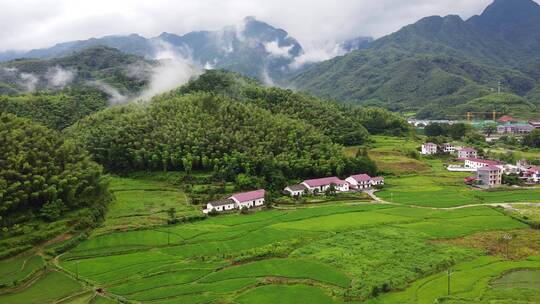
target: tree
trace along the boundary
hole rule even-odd
[[[485,126],[483,130],[486,135],[488,137],[497,132],[497,126],[494,124],[489,124]]]
[[[540,148],[540,129],[535,129],[530,133],[523,137],[523,145],[526,146],[536,148]]]
[[[178,222],[178,220],[176,216],[176,209],[173,207],[167,210],[168,219],[168,223],[170,224],[174,224]]]
[[[331,196],[335,195],[337,190],[336,187],[336,185],[332,183],[326,190],[325,193],[326,195]]]

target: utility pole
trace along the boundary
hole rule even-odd
[[[509,234],[505,234],[503,235],[503,239],[505,242],[506,247],[505,251],[506,251],[505,253],[507,254],[505,254],[507,259],[509,259],[509,244],[512,239],[512,236]]]
[[[498,94],[502,93],[501,92],[501,81],[498,81]]]
[[[170,228],[168,228],[167,231],[167,243],[169,247],[170,244]]]
[[[451,273],[451,268],[448,268],[447,273],[447,293],[449,297],[451,293],[451,277],[452,271]]]
[[[76,265],[76,278],[78,281],[79,277],[79,263],[77,260]]]

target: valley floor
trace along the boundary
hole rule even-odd
[[[418,165],[422,173],[404,172],[401,176],[387,177],[387,187],[374,195],[382,201],[352,201],[284,207],[242,215],[232,214],[165,226],[168,208],[174,207],[179,217],[191,218],[200,213],[200,208],[190,204],[186,194],[170,183],[146,178],[114,178],[112,187],[117,200],[111,205],[105,224],[76,247],[59,256],[49,256],[41,251],[31,252],[0,262],[0,283],[21,282],[18,286],[0,289],[0,303],[115,303],[119,301],[138,303],[362,303],[433,303],[438,300],[447,303],[540,303],[540,231],[531,229],[526,219],[535,220],[540,212],[538,204],[514,205],[511,204],[540,202],[540,189],[487,191],[470,190],[462,184],[463,174],[445,172],[439,160],[411,160],[402,151],[376,144],[373,152],[377,162],[391,164],[389,159],[401,159],[407,163]],[[514,207],[509,210],[482,205],[503,203]]]

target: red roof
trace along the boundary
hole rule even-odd
[[[540,171],[540,166],[536,167],[534,167],[529,169],[528,172],[533,172],[531,173],[538,172]]]
[[[477,150],[473,148],[467,147],[462,148],[458,149],[458,151],[471,152],[477,152]]]
[[[359,175],[354,175],[350,177],[352,178],[358,182],[364,181],[368,181],[372,179],[369,175],[365,174],[357,174]]]
[[[500,165],[501,163],[501,162],[493,160],[489,160],[477,158],[466,158],[463,160],[468,160],[470,161],[477,162],[485,164],[489,166],[493,166]]]
[[[503,116],[498,120],[498,121],[502,123],[513,122],[517,122],[518,120],[511,116],[507,115]]]
[[[472,182],[478,179],[475,177],[467,177],[463,180],[467,183]]]
[[[341,185],[347,184],[347,182],[340,179],[336,177],[328,177],[326,178],[314,179],[303,181],[310,187],[317,187],[324,186],[332,184]]]
[[[230,198],[230,199],[234,199],[240,203],[248,201],[256,200],[257,199],[264,198],[265,194],[265,190],[263,189],[262,189],[254,191],[234,194]]]
[[[373,176],[372,181],[378,182],[376,181],[384,181],[384,177],[374,177]]]

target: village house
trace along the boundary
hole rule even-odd
[[[443,152],[448,153],[453,153],[455,152],[457,148],[454,144],[450,143],[446,143],[444,144],[443,145]]]
[[[214,210],[218,212],[222,212],[245,208],[251,208],[263,206],[265,202],[265,195],[266,193],[264,189],[259,190],[235,194],[226,199],[208,202],[205,210],[203,210],[204,213],[208,213]]]
[[[497,166],[488,165],[477,169],[477,179],[479,182],[480,186],[487,188],[499,187],[502,183],[502,169]]]
[[[528,184],[540,184],[540,167],[534,167],[529,169],[524,172],[523,177]]]
[[[373,187],[372,186],[372,179],[369,175],[365,174],[357,174],[359,175],[354,175],[347,178],[346,181],[350,184],[350,188],[356,190],[361,190],[369,188]]]
[[[533,126],[532,127],[536,129],[540,129],[540,119],[532,119],[534,120],[529,120],[529,125]]]
[[[318,193],[322,193],[330,189],[331,185],[334,185],[337,192],[345,192],[349,191],[349,183],[340,179],[336,177],[326,177],[328,178],[313,179],[302,182],[302,184],[306,187],[308,192],[316,194]]]
[[[464,147],[456,150],[457,152],[457,157],[460,159],[473,158],[477,158],[478,154],[477,150],[473,148],[468,147]]]
[[[433,155],[437,153],[438,146],[436,144],[429,142],[424,144],[423,143],[421,150],[421,154],[426,155]]]
[[[503,124],[505,125],[501,125],[497,126],[497,133],[501,134],[505,134],[520,135],[527,134],[531,132],[536,128],[529,124]]]
[[[476,158],[464,158],[465,164],[463,165],[467,168],[476,169],[488,166],[501,166],[502,164],[501,162],[493,160],[489,160]]]
[[[373,177],[371,180],[372,186],[377,187],[384,186],[384,177]]]
[[[284,193],[294,197],[302,196],[302,195],[306,194],[307,187],[303,184],[299,184],[295,185],[289,186],[284,189]]]

